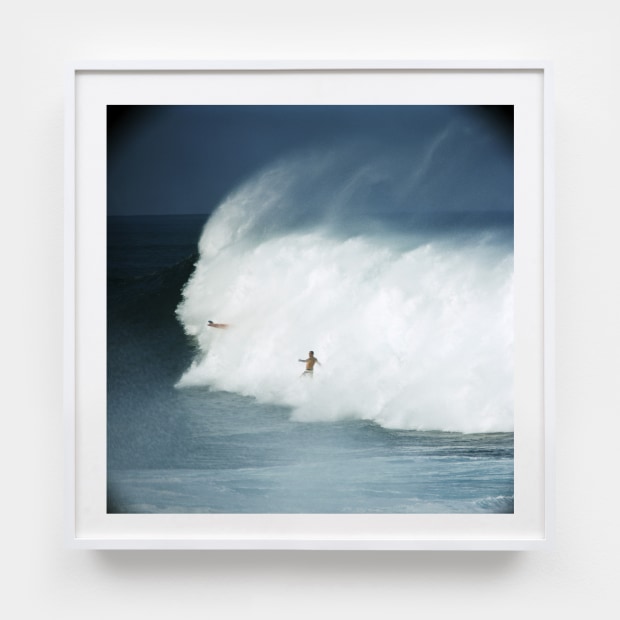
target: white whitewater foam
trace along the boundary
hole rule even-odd
[[[425,239],[403,245],[401,237],[371,228],[348,238],[337,231],[350,204],[338,209],[339,217],[330,219],[330,209],[319,210],[311,226],[277,219],[304,212],[295,200],[304,201],[294,181],[301,167],[295,162],[268,170],[225,201],[207,223],[200,242],[200,257],[177,312],[186,332],[195,338],[201,353],[181,379],[178,386],[204,385],[255,397],[258,401],[291,406],[294,418],[304,421],[327,421],[348,418],[368,419],[389,428],[470,432],[512,431],[513,425],[513,254],[484,241],[484,236],[461,243]],[[313,349],[320,362],[312,379],[299,379],[304,366],[297,361],[305,357]],[[230,329],[221,330],[208,327],[207,320],[229,323]],[[346,183],[348,197],[360,192]]]

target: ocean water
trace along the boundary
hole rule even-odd
[[[440,416],[435,429],[431,413],[419,409],[421,405],[397,409],[422,382],[422,378],[383,399],[383,410],[373,389],[394,390],[399,383],[381,371],[397,368],[388,358],[377,361],[388,368],[344,373],[346,381],[361,381],[360,394],[343,384],[342,400],[338,398],[338,361],[332,361],[328,343],[333,333],[296,343],[292,337],[284,358],[274,350],[289,338],[276,332],[271,343],[268,329],[253,338],[234,325],[224,331],[203,332],[203,343],[187,333],[176,315],[199,258],[198,244],[207,216],[109,217],[108,344],[108,512],[134,513],[500,513],[513,511],[513,435],[507,413],[500,409],[502,395],[492,395],[490,407],[499,407],[495,418],[487,411],[458,422],[466,406],[449,392],[452,379],[436,394],[442,408],[454,401],[457,411]],[[311,380],[299,378],[303,366],[296,359],[306,356],[308,346],[314,346],[322,363]],[[431,400],[431,387],[423,389],[422,403]],[[348,368],[361,353],[349,350]],[[261,383],[262,374],[284,375]],[[253,382],[251,368],[262,369]],[[208,360],[211,346],[216,362]],[[368,335],[360,344],[370,347]],[[483,396],[470,396],[472,404]],[[232,359],[224,357],[227,345]]]
[[[426,131],[406,153],[347,146],[308,149],[269,163],[238,184],[209,214],[186,216],[108,216],[108,396],[107,409],[108,512],[129,513],[510,513],[514,511],[513,390],[513,257],[512,160],[497,143],[497,136],[475,124],[468,115],[453,116],[439,132]],[[319,360],[312,378],[301,376],[310,349]],[[207,322],[228,323],[228,329],[215,329]]]

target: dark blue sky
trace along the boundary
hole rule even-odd
[[[416,166],[424,157],[424,150],[452,123],[460,128],[460,137],[452,142],[436,162],[446,172],[431,191],[434,208],[454,209],[465,196],[476,196],[477,209],[512,211],[513,177],[513,106],[210,106],[108,106],[108,215],[178,214],[209,213],[230,192],[254,173],[274,160],[310,149],[355,148],[379,156],[385,151],[405,165]]]

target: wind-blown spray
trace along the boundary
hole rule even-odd
[[[513,422],[512,357],[513,262],[511,221],[506,231],[472,193],[458,199],[469,208],[432,209],[446,185],[440,171],[456,163],[441,156],[450,148],[449,127],[404,165],[402,155],[393,160],[383,155],[338,150],[302,154],[266,168],[228,197],[207,221],[199,246],[200,257],[176,313],[187,334],[195,338],[199,353],[177,386],[204,385],[255,397],[259,401],[290,406],[294,418],[301,421],[329,421],[347,418],[367,419],[389,428],[470,432],[512,431]],[[312,380],[299,380],[303,367],[297,360],[311,349],[321,362]],[[209,327],[208,320],[231,324],[225,331]]]

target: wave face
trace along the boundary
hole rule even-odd
[[[465,129],[450,125],[429,138],[422,147],[405,155],[356,146],[303,152],[265,168],[227,197],[208,220],[199,243],[200,256],[176,313],[187,334],[195,339],[199,353],[178,383],[178,387],[199,385],[251,396],[257,400],[287,406],[298,421],[330,421],[351,418],[371,420],[387,428],[465,432],[511,431],[513,427],[513,271],[512,210],[495,208],[493,192],[484,192],[471,178],[470,167],[496,159],[485,141],[470,138],[464,150]],[[297,359],[306,357],[312,349],[320,362],[312,379],[299,378],[304,367]],[[208,328],[208,320],[231,324],[227,330]]]

